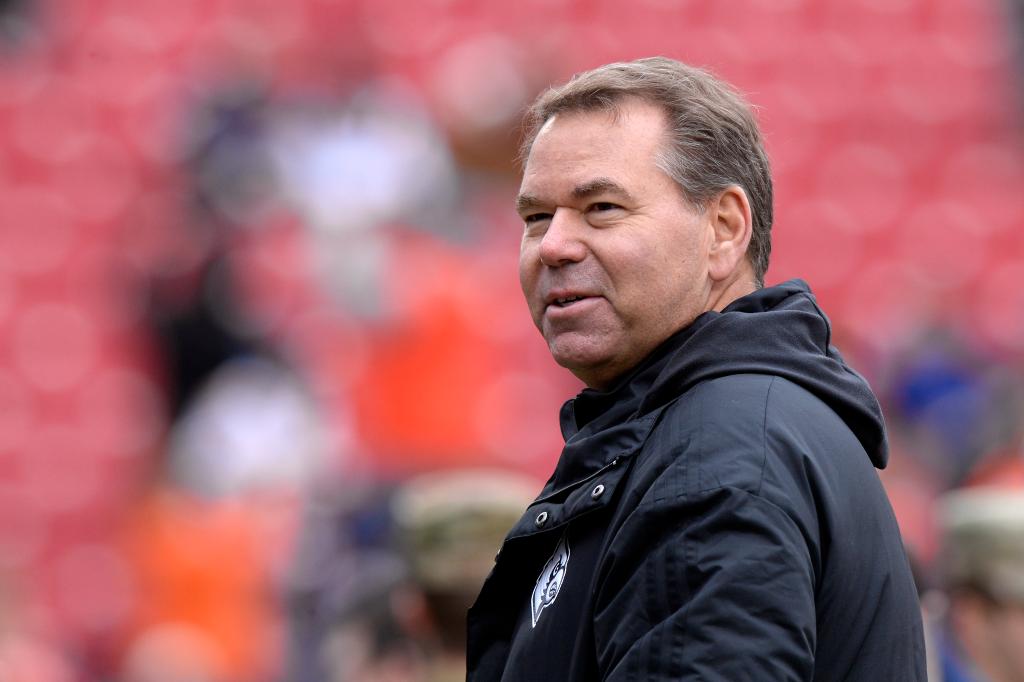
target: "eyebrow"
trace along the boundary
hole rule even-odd
[[[633,201],[632,196],[622,185],[608,178],[600,177],[586,182],[573,188],[571,192],[573,199],[580,200],[598,194],[607,193],[616,194],[628,201]],[[536,195],[525,193],[517,196],[515,203],[516,212],[521,212],[548,205]]]
[[[519,214],[529,210],[543,206],[545,204],[538,197],[528,194],[519,194],[515,201],[515,209]]]

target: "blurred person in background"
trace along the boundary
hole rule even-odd
[[[940,682],[1019,682],[1024,680],[1024,459],[1017,455],[988,464],[964,487],[947,494],[940,501],[945,550],[944,575],[948,601],[940,647],[942,671]]]
[[[550,481],[511,531],[469,617],[469,680],[701,679],[923,680],[927,677],[919,602],[897,525],[874,468],[886,466],[888,448],[879,404],[867,384],[832,348],[830,324],[802,280],[763,289],[772,220],[772,181],[760,133],[747,103],[730,87],[706,72],[663,57],[601,66],[541,95],[528,113],[524,172],[516,207],[524,223],[519,276],[529,309],[555,360],[588,386],[560,412],[566,444]]]
[[[290,682],[344,682],[370,680],[420,680],[423,663],[422,647],[417,640],[417,627],[422,609],[408,566],[396,545],[392,508],[394,485],[372,484],[340,486],[332,483],[312,491],[286,582],[290,637],[285,673]]]
[[[426,682],[454,682],[466,678],[466,614],[492,566],[507,528],[519,518],[522,509],[532,498],[537,486],[533,479],[509,471],[457,470],[420,475],[411,479],[401,487],[394,503],[395,518],[401,546],[423,598],[429,633],[424,646],[427,657]]]
[[[140,499],[127,526],[123,547],[143,598],[135,607],[125,636],[124,671],[130,682],[196,678],[213,682],[252,682],[269,679],[280,664],[281,651],[279,602],[284,566],[291,551],[293,527],[308,479],[317,468],[319,423],[307,398],[289,371],[268,361],[249,358],[227,363],[212,374],[193,398],[170,434],[166,464]]]
[[[465,614],[486,576],[506,530],[532,497],[537,482],[510,471],[453,469],[417,475],[396,484],[324,491],[310,508],[289,580],[292,641],[286,675],[291,682],[448,682],[465,679]]]
[[[393,557],[370,557],[361,558],[359,568],[351,573],[350,578],[356,588],[342,600],[327,607],[330,619],[315,656],[316,663],[323,673],[309,679],[328,682],[419,682],[424,679],[424,654],[416,627],[421,612],[419,594],[410,582],[404,564]],[[297,681],[304,678],[288,678]]]
[[[198,106],[190,126],[185,199],[179,227],[184,234],[178,250],[165,253],[149,288],[147,317],[165,379],[169,427],[161,455],[124,525],[122,548],[140,596],[123,629],[119,671],[127,682],[257,682],[276,678],[283,655],[280,606],[283,572],[292,548],[292,533],[309,484],[322,470],[326,447],[323,421],[308,388],[255,318],[252,302],[240,292],[237,244],[243,227],[261,207],[254,197],[265,176],[262,152],[264,99],[261,90],[242,78],[213,91]]]

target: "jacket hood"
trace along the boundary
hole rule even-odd
[[[721,312],[705,312],[658,347],[645,361],[609,391],[586,389],[562,408],[562,430],[568,444],[629,416],[646,414],[668,403],[701,381],[723,376],[748,373],[777,375],[801,386],[827,404],[851,428],[877,469],[886,467],[888,448],[881,408],[865,379],[848,366],[831,343],[831,325],[804,281],[792,280],[776,286],[761,289],[733,302]]]

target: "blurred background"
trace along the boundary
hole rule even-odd
[[[985,592],[994,609],[1005,600],[975,575],[947,570],[956,521],[989,518],[945,503],[947,491],[984,486],[1023,490],[1024,422],[1024,4],[1008,0],[524,0],[0,0],[0,678],[6,682],[239,682],[461,679],[462,618],[504,534],[549,473],[559,452],[558,407],[581,386],[554,366],[520,299],[515,266],[521,226],[513,210],[520,114],[541,88],[604,62],[661,54],[710,68],[738,86],[757,107],[774,168],[777,216],[769,284],[797,276],[808,279],[834,323],[835,341],[881,396],[892,435],[892,465],[882,473],[918,571],[937,657],[970,658],[970,635],[958,635],[948,618],[961,588]],[[1024,499],[1012,493],[996,515],[1013,547],[1024,547]],[[1009,645],[1024,650],[1024,627]],[[988,556],[983,541],[966,555]]]

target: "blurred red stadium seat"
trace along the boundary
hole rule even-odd
[[[990,232],[975,219],[969,206],[954,202],[932,200],[916,205],[893,231],[892,248],[891,253],[909,265],[922,285],[942,291],[959,289],[970,283],[984,267],[989,256]]]
[[[71,251],[78,243],[79,235],[72,204],[54,188],[47,185],[8,185],[0,189],[0,267],[10,274],[39,276],[55,272],[65,261]]]
[[[5,465],[18,461],[20,453],[24,451],[24,446],[36,427],[38,404],[37,398],[23,380],[3,363],[0,367],[0,454],[0,461]],[[0,475],[1,481],[8,473],[9,466],[3,466],[4,474]]]
[[[833,201],[855,218],[858,227],[866,233],[887,227],[901,214],[910,197],[910,189],[903,160],[885,148],[874,145],[856,143],[832,148],[817,165],[816,194]]]
[[[964,145],[954,151],[944,163],[934,168],[936,187],[941,196],[954,198],[964,203],[984,229],[996,231],[1014,229],[1019,231],[1024,225],[1024,160],[1020,146],[999,145],[988,142],[980,142]]]
[[[1013,352],[1018,353],[1024,349],[1024,287],[1020,286],[1024,279],[1024,263],[1019,258],[991,268],[982,285],[977,291],[970,311],[984,340],[1003,352]]]
[[[927,296],[911,266],[896,258],[876,258],[868,261],[847,284],[831,313],[836,324],[847,335],[870,348],[881,350],[900,348],[934,314],[936,302]]]
[[[37,390],[45,392],[60,392],[71,388],[84,381],[97,362],[101,340],[94,321],[87,311],[66,302],[40,301],[22,309],[14,321],[11,339],[14,366],[25,380]]]
[[[28,157],[49,163],[62,163],[81,153],[96,136],[99,123],[99,115],[95,104],[76,90],[76,84],[69,75],[61,74],[46,82],[46,87],[40,87],[18,104],[10,132],[19,151]]]
[[[823,199],[811,199],[796,204],[779,214],[773,236],[773,256],[769,275],[772,282],[797,276],[807,280],[816,291],[830,288],[846,282],[856,274],[854,270],[859,264],[863,249],[862,233],[853,215],[841,206]]]
[[[957,122],[984,111],[991,95],[974,69],[948,58],[943,59],[941,44],[928,34],[905,39],[905,52],[900,59],[886,66],[878,91],[895,113],[925,124]]]
[[[54,167],[50,173],[49,184],[74,208],[79,230],[86,224],[100,228],[100,232],[109,233],[113,221],[121,217],[139,191],[140,183],[139,171],[134,159],[124,144],[108,135],[104,140],[88,143],[80,154]]]

